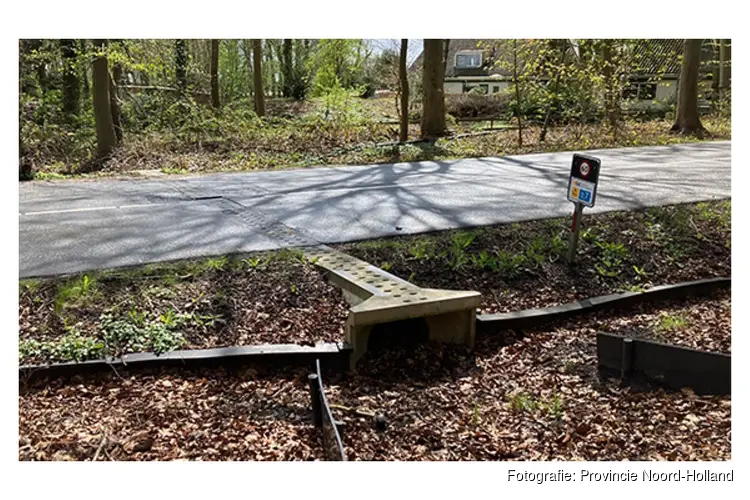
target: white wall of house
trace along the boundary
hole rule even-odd
[[[658,83],[656,91],[656,101],[666,101],[675,98],[677,90],[678,84],[678,80],[663,80]]]
[[[444,92],[447,94],[459,94],[464,93],[465,88],[482,85],[486,85],[488,89],[488,95],[502,93],[508,86],[508,82],[503,80],[496,79],[478,79],[474,78],[470,79],[446,79],[444,82]]]
[[[465,88],[481,85],[487,85],[488,89],[488,95],[503,93],[509,88],[510,82],[504,79],[475,77],[470,77],[466,78],[453,78],[444,80],[444,90],[446,94],[463,94]],[[659,106],[668,101],[674,101],[677,92],[678,82],[676,79],[665,79],[658,82],[656,88],[656,94],[654,99],[636,100],[630,102],[630,106],[636,107],[642,109],[654,106]]]
[[[451,81],[444,81],[444,90],[445,94],[459,94],[463,93],[463,82]]]
[[[507,81],[495,81],[490,81],[489,88],[489,93],[492,94],[502,93],[507,89],[509,85]]]

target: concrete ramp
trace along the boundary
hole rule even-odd
[[[421,288],[368,263],[322,245],[303,249],[307,258],[328,272],[328,279],[342,289],[345,297],[351,306],[346,325],[346,342],[352,346],[351,366],[352,370],[367,350],[371,334],[377,325],[414,319],[423,318],[427,326],[429,339],[439,342],[463,344],[470,349],[474,348],[476,310],[481,300],[481,294],[474,291],[457,291]]]

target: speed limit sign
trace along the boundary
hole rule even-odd
[[[600,167],[601,161],[597,158],[574,153],[570,174],[568,189],[568,200],[574,203],[579,203],[589,207],[594,207],[595,201]]]
[[[582,162],[580,166],[580,171],[581,175],[585,178],[589,176],[588,175],[590,171],[590,165],[586,162]]]
[[[570,172],[567,199],[575,204],[567,256],[568,264],[573,264],[575,260],[577,244],[579,236],[582,216],[584,206],[593,207],[595,202],[601,163],[598,158],[574,153]]]

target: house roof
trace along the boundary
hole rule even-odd
[[[512,39],[449,39],[445,78],[453,78],[467,76],[488,76],[496,74],[507,77],[512,75],[513,60]],[[633,76],[642,75],[677,75],[680,71],[683,48],[683,39],[638,39],[634,44],[629,55],[632,57]],[[483,56],[482,67],[473,69],[460,69],[456,72],[455,63],[456,53],[467,50],[483,50]],[[713,58],[713,49],[708,39],[703,45],[702,61],[707,62]],[[421,68],[424,54],[420,53],[411,66],[411,70],[417,70]],[[573,51],[572,44],[569,44],[569,50]],[[524,64],[521,59],[519,63]]]
[[[675,74],[679,73],[681,65],[681,59],[683,52],[683,39],[643,39],[637,41],[634,45],[632,53],[633,63],[636,73],[653,75],[654,74]]]

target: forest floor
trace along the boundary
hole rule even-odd
[[[205,121],[166,130],[125,131],[125,141],[106,162],[94,162],[90,154],[94,150],[93,136],[79,141],[92,143],[65,147],[79,151],[75,154],[63,152],[51,140],[29,139],[29,155],[23,161],[33,165],[34,178],[40,180],[87,176],[146,176],[227,171],[249,171],[334,165],[353,165],[452,159],[603,148],[661,145],[694,142],[699,139],[670,133],[671,121],[661,119],[641,121],[633,119],[624,120],[615,134],[604,124],[571,124],[550,127],[545,142],[539,142],[541,127],[533,124],[523,129],[520,145],[518,131],[501,122],[471,122],[449,123],[450,135],[431,143],[396,145],[399,127],[392,99],[351,99],[343,109],[332,112],[319,100],[300,102],[270,100],[265,119],[250,118],[238,111],[224,111],[201,119]],[[705,140],[731,140],[731,124],[728,118],[706,116],[701,119],[709,132]],[[411,124],[409,138],[419,137],[419,125]]]
[[[650,385],[622,386],[618,380],[602,378],[597,371],[595,332],[608,327],[612,332],[628,325],[659,323],[659,318],[689,315],[687,324],[673,324],[667,339],[698,346],[729,350],[730,326],[730,293],[721,291],[712,297],[643,305],[628,313],[594,314],[533,330],[479,336],[473,354],[459,347],[431,344],[411,345],[367,354],[355,373],[324,375],[327,397],[335,418],[345,423],[345,449],[350,460],[725,460],[731,459],[731,397],[698,396],[687,388],[677,391]],[[19,460],[323,460],[322,445],[312,423],[306,370],[289,368],[249,369],[210,369],[194,370],[166,369],[135,375],[108,374],[41,381],[19,387]],[[387,429],[375,427],[373,415],[384,416]]]

